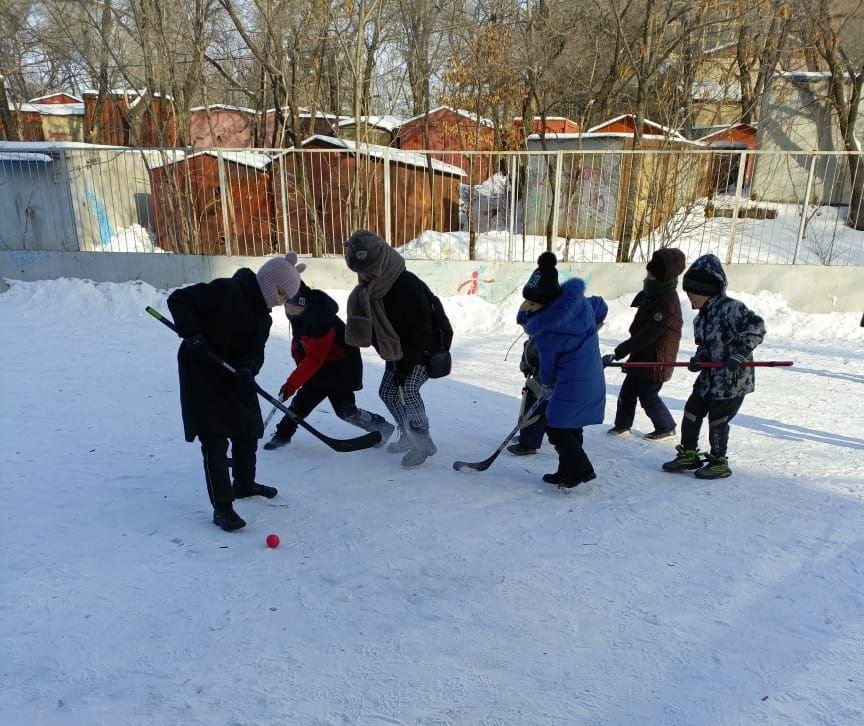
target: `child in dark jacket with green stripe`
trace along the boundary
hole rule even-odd
[[[647,273],[642,290],[631,304],[638,309],[629,330],[630,337],[618,345],[612,353],[603,356],[604,368],[615,361],[629,356],[629,362],[649,362],[674,363],[677,357],[683,324],[682,312],[677,290],[677,281],[685,266],[685,257],[682,251],[674,248],[663,248],[655,251],[645,268]],[[625,376],[619,392],[614,425],[607,433],[614,435],[627,434],[634,422],[637,399],[652,422],[654,430],[644,436],[649,440],[659,440],[674,437],[676,432],[674,419],[659,394],[663,384],[671,378],[674,367],[624,368]]]

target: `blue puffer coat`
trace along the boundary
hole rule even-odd
[[[561,286],[562,294],[548,306],[519,320],[536,343],[540,359],[540,378],[543,385],[555,385],[547,410],[548,426],[555,428],[578,428],[586,425],[603,423],[605,409],[605,382],[600,353],[597,329],[607,315],[607,305],[601,297],[586,298],[584,281],[574,277]]]

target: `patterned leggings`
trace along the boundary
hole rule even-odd
[[[397,387],[394,382],[395,367],[389,362],[385,369],[379,388],[379,395],[398,425],[404,430],[409,427],[416,431],[428,431],[429,423],[426,413],[424,403],[420,395],[420,388],[428,379],[428,373],[425,365],[417,364],[412,368],[401,388]]]

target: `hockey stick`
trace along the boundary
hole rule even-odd
[[[691,364],[688,362],[672,362],[668,363],[660,362],[612,362],[607,367],[636,368],[667,367],[687,367]],[[794,361],[742,361],[740,367],[771,367],[792,366]],[[699,368],[720,368],[725,367],[725,362],[699,362]]]
[[[271,395],[255,382],[255,390],[257,394],[272,404],[277,409],[287,415],[300,426],[304,428],[332,449],[338,452],[349,452],[361,450],[373,447],[381,441],[381,433],[376,431],[368,433],[361,436],[349,439],[336,439],[323,434],[297,415],[276,398]],[[173,322],[148,305],[146,311],[176,333],[176,328]],[[211,352],[210,356],[214,362],[233,375],[236,371],[232,366]]]
[[[453,467],[456,471],[463,471],[468,470],[479,471],[483,471],[487,470],[518,431],[536,422],[540,416],[536,413],[543,401],[540,397],[529,409],[526,413],[524,418],[518,422],[514,428],[496,449],[491,456],[484,460],[479,462],[470,462],[458,461],[454,462]]]

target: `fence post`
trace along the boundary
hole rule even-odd
[[[288,226],[287,201],[287,179],[285,167],[285,163],[287,152],[282,151],[278,157],[279,162],[280,184],[280,194],[282,210],[283,244],[280,249],[283,254],[288,252],[292,248]]]
[[[815,171],[816,157],[816,153],[811,153],[810,166],[806,183],[800,223],[794,251],[793,255],[792,264],[796,264],[801,242],[804,236],[806,227],[807,212]]]
[[[224,160],[221,149],[217,149],[217,158],[220,193],[219,197],[222,213],[223,225],[225,241],[225,254],[231,256],[231,246],[229,222],[229,211],[226,202],[226,194],[230,194],[227,181],[227,176],[225,172]]]
[[[389,146],[384,149],[384,177],[383,181],[384,185],[384,239],[391,245],[392,217],[392,212],[390,162],[390,148]],[[432,214],[434,219],[434,208]]]
[[[732,259],[735,237],[740,202],[743,191],[743,182],[747,160],[747,150],[740,152],[739,166],[736,183],[735,196],[732,218],[730,228],[730,236],[726,262],[727,265],[732,263]]]
[[[508,254],[507,261],[513,261],[513,242],[515,223],[516,193],[517,186],[518,158],[515,153],[511,156],[510,177],[510,193],[508,221]]]
[[[563,151],[559,149],[556,153],[556,159],[555,178],[552,203],[553,207],[552,234],[557,240],[558,236],[559,212],[559,196],[562,176],[563,160]]]

